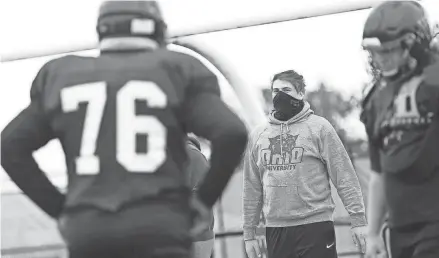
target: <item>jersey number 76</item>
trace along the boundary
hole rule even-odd
[[[158,85],[150,81],[141,81],[133,80],[128,82],[117,92],[116,99],[116,158],[118,163],[124,167],[127,171],[137,173],[153,173],[162,165],[166,158],[166,141],[167,129],[156,117],[147,115],[136,115],[135,110],[135,100],[145,100],[150,108],[166,108],[167,104],[167,96]],[[95,154],[96,150],[96,145],[107,98],[107,86],[106,82],[100,81],[72,86],[61,90],[61,101],[63,112],[72,112],[77,110],[80,103],[87,102],[88,104],[84,123],[79,155],[76,159],[76,173],[82,175],[94,175],[100,172],[100,162],[99,157]],[[140,154],[136,152],[136,134],[148,134],[147,140],[148,152]]]

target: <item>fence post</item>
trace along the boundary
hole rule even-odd
[[[244,258],[248,258],[246,251],[245,245],[245,241],[244,240],[242,241],[243,245],[243,256]]]
[[[218,228],[220,232],[224,232],[225,231],[224,218],[224,213],[222,205],[222,198],[220,197],[218,201],[217,211],[218,213]],[[221,254],[222,252],[221,258],[226,258],[228,257],[227,250],[226,240],[225,238],[221,238],[220,241],[220,246]]]

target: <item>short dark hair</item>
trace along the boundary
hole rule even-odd
[[[271,81],[271,89],[272,89],[274,81],[279,80],[285,81],[291,83],[298,93],[305,93],[305,89],[306,85],[304,79],[302,75],[293,70],[287,70],[282,72],[281,72],[274,75]]]

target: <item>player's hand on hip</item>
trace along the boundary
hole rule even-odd
[[[198,198],[195,194],[194,194],[191,199],[191,206],[195,213],[195,217],[194,224],[191,230],[191,235],[194,236],[198,235],[203,232],[207,230],[210,226],[212,222],[211,221],[210,211]]]
[[[248,258],[258,258],[262,257],[262,254],[260,250],[259,243],[256,239],[252,239],[254,240],[246,240],[245,243],[245,247]]]
[[[352,237],[354,242],[356,246],[360,248],[362,253],[365,253],[366,251],[366,245],[367,227],[365,226],[361,226],[359,227],[355,227],[351,229]]]
[[[387,258],[388,256],[384,243],[383,239],[378,235],[374,235],[372,236],[368,236],[367,239],[366,258]]]

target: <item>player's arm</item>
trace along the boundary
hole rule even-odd
[[[262,180],[259,168],[256,162],[254,155],[253,143],[250,143],[247,147],[246,153],[244,158],[243,173],[243,222],[244,240],[250,240],[255,239],[256,233],[256,229],[259,223],[263,202],[263,191]],[[256,132],[252,134],[251,141],[255,141],[257,136]]]
[[[1,134],[1,164],[5,171],[19,188],[38,206],[49,215],[54,218],[58,217],[62,209],[65,197],[50,181],[45,174],[39,167],[33,156],[33,152],[37,150],[43,146],[54,137],[46,118],[41,110],[40,96],[41,88],[44,83],[46,72],[43,67],[35,79],[32,86],[31,93],[31,104],[15,117],[3,130]]]
[[[364,226],[367,225],[366,214],[364,202],[360,184],[354,168],[349,156],[335,130],[327,120],[321,131],[321,155],[326,163],[329,175],[350,217],[352,227]]]
[[[361,114],[361,121],[364,123],[368,137],[368,145],[369,157],[372,171],[368,186],[368,210],[367,214],[368,222],[368,235],[371,236],[379,237],[380,231],[385,219],[385,216],[387,212],[385,200],[384,183],[384,178],[381,172],[380,155],[378,142],[372,137],[374,133],[374,116],[375,112],[371,94],[363,103],[363,110]]]
[[[384,177],[381,172],[379,154],[379,149],[373,141],[369,138],[369,153],[371,164],[371,168],[373,172],[370,177],[368,189],[369,189],[368,202],[368,209],[369,231],[369,235],[374,236],[379,236],[381,231],[382,226],[384,222],[387,211],[386,207],[385,198],[385,192]]]
[[[209,207],[212,207],[222,193],[229,180],[236,168],[239,164],[247,142],[247,131],[245,126],[235,113],[230,110],[220,98],[220,92],[217,77],[211,72],[198,60],[194,60],[191,72],[191,84],[186,93],[187,101],[184,111],[185,119],[185,124],[188,131],[207,139],[211,142],[211,151],[210,168],[197,192],[201,201]]]

